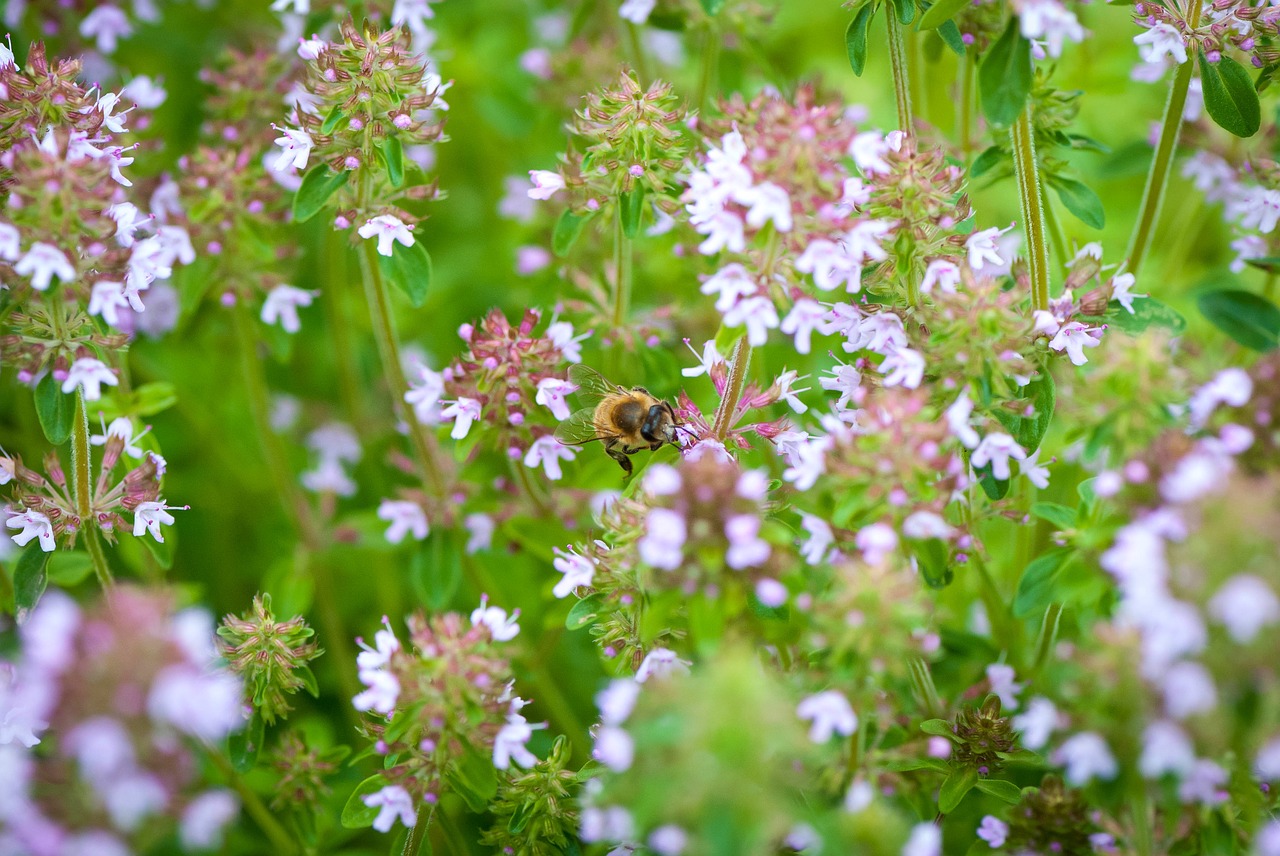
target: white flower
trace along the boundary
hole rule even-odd
[[[579,587],[592,585],[596,561],[573,551],[565,552],[557,547],[554,552],[558,555],[553,560],[553,567],[564,575],[553,588],[553,594],[557,599],[566,597]]]
[[[274,144],[281,148],[281,152],[272,167],[275,172],[282,172],[292,169],[302,170],[306,168],[310,153],[314,146],[314,142],[308,133],[302,129],[281,128],[273,125],[275,129],[281,132],[281,136],[275,139]]]
[[[972,454],[971,461],[974,468],[980,468],[990,463],[993,476],[1000,480],[1008,480],[1011,476],[1009,460],[1024,461],[1027,454],[1010,435],[1002,432],[993,432],[984,437]]]
[[[1110,282],[1112,290],[1111,299],[1120,303],[1129,314],[1134,314],[1133,305],[1134,299],[1147,297],[1149,295],[1132,293],[1131,289],[1136,281],[1135,275],[1128,273],[1123,273],[1113,277]]]
[[[647,565],[664,570],[674,570],[680,566],[683,560],[682,549],[687,536],[686,523],[683,516],[671,509],[657,507],[650,510],[646,515],[645,534],[638,543],[640,557]]]
[[[942,833],[940,828],[932,823],[919,823],[913,827],[909,838],[901,852],[901,856],[942,856]]]
[[[1021,33],[1027,39],[1043,39],[1046,44],[1046,53],[1055,59],[1061,56],[1065,40],[1069,39],[1074,42],[1081,42],[1085,37],[1085,32],[1074,13],[1057,0],[1022,0],[1018,13]]]
[[[811,350],[811,335],[814,330],[819,330],[826,311],[817,301],[802,297],[794,302],[791,310],[781,322],[780,329],[783,333],[794,336],[796,352],[807,355]],[[683,372],[691,371],[687,369]]]
[[[764,182],[734,194],[734,200],[749,207],[746,217],[747,224],[756,229],[762,228],[766,222],[772,221],[778,232],[785,233],[791,231],[793,224],[790,197],[782,187],[769,182]]]
[[[656,4],[656,0],[624,0],[619,10],[620,17],[638,26],[646,23]]]
[[[953,404],[948,407],[944,414],[950,433],[958,439],[967,448],[972,450],[979,444],[980,438],[976,431],[971,427],[969,419],[974,409],[967,386]]]
[[[300,330],[300,320],[297,311],[298,307],[306,307],[311,305],[318,292],[300,289],[286,284],[281,284],[273,288],[268,294],[262,306],[260,317],[263,322],[269,325],[278,323],[286,333],[295,334]]]
[[[800,718],[811,722],[809,737],[813,743],[826,743],[835,733],[847,738],[857,730],[858,719],[847,699],[837,690],[827,690],[807,697],[798,704],[796,711]]]
[[[1024,685],[1014,681],[1015,673],[1014,668],[1006,664],[996,663],[987,666],[985,671],[990,687],[990,691],[1000,698],[1003,710],[1012,712],[1018,708],[1017,694],[1022,691]]]
[[[740,301],[723,316],[723,323],[730,328],[746,325],[748,342],[754,347],[761,347],[767,342],[768,330],[779,327],[779,319],[772,300],[764,295],[757,295]]]
[[[743,298],[756,294],[758,290],[757,284],[743,265],[735,263],[726,266],[707,279],[700,288],[701,294],[717,294],[715,308],[722,313],[728,312]]]
[[[1040,465],[1038,460],[1041,449],[1037,450],[1026,457],[1020,464],[1020,471],[1032,484],[1041,489],[1048,488],[1050,473],[1048,467]],[[1052,458],[1049,463],[1053,462]]]
[[[621,725],[629,717],[640,692],[640,685],[635,679],[621,678],[614,680],[603,690],[596,695],[595,700],[598,708],[601,712],[601,721],[607,725]]]
[[[535,468],[541,465],[548,479],[555,481],[561,480],[563,474],[560,461],[572,461],[578,453],[578,448],[560,443],[554,436],[544,435],[533,442],[524,457],[523,461],[526,467]]]
[[[76,271],[64,253],[53,245],[42,242],[34,242],[26,254],[14,265],[14,272],[21,276],[30,276],[32,287],[38,291],[48,290],[54,276],[66,284],[76,279]]]
[[[634,742],[631,737],[624,729],[614,726],[605,725],[598,729],[592,752],[593,758],[616,772],[624,772],[631,767],[634,756]]]
[[[425,366],[419,366],[420,383],[413,385],[404,395],[405,401],[413,407],[415,416],[420,423],[427,425],[438,424],[441,420],[439,403],[445,392],[445,385],[443,375]]]
[[[465,397],[460,397],[455,401],[451,403],[441,411],[441,417],[454,419],[454,426],[450,433],[451,438],[458,440],[465,439],[474,421],[481,417],[481,405],[479,401]]]
[[[8,223],[0,222],[0,259],[7,261],[16,261],[21,257],[20,232],[16,227]]]
[[[114,53],[120,38],[126,38],[133,33],[133,28],[124,12],[112,5],[105,4],[97,6],[84,17],[80,24],[79,33],[87,39],[95,39],[98,52],[107,55]]]
[[[996,239],[1013,227],[1011,226],[1003,230],[993,227],[973,233],[965,240],[965,246],[968,252],[969,264],[974,271],[979,271],[988,263],[998,267],[1005,263],[999,254]]]
[[[1208,605],[1209,614],[1225,627],[1233,640],[1240,644],[1248,644],[1262,628],[1280,619],[1280,601],[1265,581],[1255,575],[1239,574],[1229,579],[1211,598]]]
[[[849,148],[849,154],[854,160],[856,165],[865,175],[882,174],[890,172],[892,167],[883,159],[890,151],[890,147],[884,136],[875,131],[867,131],[856,135],[851,142]]]
[[[127,417],[122,416],[115,419],[105,427],[103,434],[90,436],[90,445],[103,446],[113,437],[118,438],[122,441],[124,453],[134,458],[140,458],[143,454],[143,450],[135,444],[149,429],[145,429],[137,435],[134,434],[131,420]]]
[[[649,835],[648,842],[649,848],[660,856],[682,856],[688,843],[688,834],[680,827],[673,824],[667,824],[657,828]]]
[[[685,377],[695,377],[708,373],[715,364],[725,362],[718,352],[714,340],[709,340],[704,343],[702,354],[698,366],[682,369],[681,374]],[[686,345],[693,350],[686,340]],[[694,351],[696,358],[698,352]]]
[[[415,539],[420,541],[426,538],[430,530],[425,511],[417,502],[386,499],[381,501],[377,511],[377,516],[391,524],[385,534],[387,541],[393,544],[400,544],[406,535],[411,533]]]
[[[379,812],[372,825],[376,831],[384,833],[389,832],[398,818],[407,829],[413,827],[416,822],[416,815],[412,797],[404,788],[398,785],[388,785],[375,793],[362,796],[361,801],[368,807],[379,807]]]
[[[936,285],[942,292],[954,294],[961,279],[961,274],[959,266],[949,259],[939,258],[929,262],[920,285],[920,292],[929,294]]]
[[[166,506],[163,502],[151,501],[139,504],[135,510],[135,518],[133,532],[134,537],[141,537],[144,532],[149,532],[157,542],[163,543],[164,539],[161,529],[161,525],[171,525],[175,522],[175,518],[167,512],[173,507]]]
[[[1139,769],[1144,778],[1157,779],[1169,772],[1181,777],[1185,775],[1194,767],[1196,760],[1194,747],[1190,739],[1180,726],[1172,722],[1162,720],[1150,723],[1144,731],[1142,752],[1139,761]]]
[[[491,548],[495,526],[494,519],[489,515],[482,512],[477,512],[466,516],[463,521],[464,527],[468,530],[469,536],[464,549],[468,555]]]
[[[547,376],[538,382],[535,398],[536,403],[546,406],[559,421],[570,417],[570,410],[565,400],[565,396],[576,391],[578,387],[569,381]]]
[[[1077,787],[1083,786],[1096,777],[1107,781],[1116,777],[1119,768],[1103,737],[1096,733],[1087,731],[1076,734],[1063,743],[1052,755],[1053,762],[1066,767],[1065,776],[1068,783]]]
[[[1146,31],[1133,37],[1133,42],[1139,46],[1143,61],[1152,64],[1162,62],[1166,54],[1179,64],[1187,62],[1188,56],[1184,39],[1179,31],[1167,23],[1159,22]]]
[[[500,607],[488,605],[487,595],[482,595],[480,606],[473,610],[469,618],[474,627],[482,624],[489,629],[493,638],[498,641],[508,641],[518,635],[520,629],[517,621],[519,614],[519,609],[514,610],[510,616]]]
[[[528,197],[537,200],[547,200],[554,194],[566,186],[565,180],[558,173],[545,170],[529,170],[529,176],[533,187],[527,191]]]
[[[883,522],[877,522],[865,526],[859,529],[855,537],[855,544],[861,552],[863,558],[868,564],[875,565],[881,564],[887,556],[897,549],[899,542],[898,534],[891,525]]]
[[[396,241],[406,247],[414,246],[415,240],[411,227],[398,218],[392,215],[379,215],[370,219],[358,229],[359,236],[366,239],[377,236],[377,251],[380,255],[390,257],[393,253],[393,245]]]
[[[1216,687],[1209,672],[1202,664],[1192,661],[1182,661],[1171,666],[1162,678],[1162,686],[1165,708],[1172,717],[1180,720],[1196,714],[1213,710],[1217,703]]]
[[[911,540],[948,539],[954,532],[954,528],[950,525],[939,515],[933,512],[922,510],[913,513],[904,520],[901,527],[902,534]]]
[[[1087,363],[1087,358],[1084,353],[1084,347],[1097,347],[1100,343],[1100,339],[1096,334],[1100,333],[1099,328],[1089,328],[1084,323],[1076,321],[1069,321],[1061,327],[1049,342],[1049,349],[1060,352],[1065,351],[1074,365],[1081,366]]]
[[[80,358],[73,362],[61,387],[62,393],[71,394],[77,387],[81,387],[85,401],[98,401],[101,397],[101,385],[115,386],[119,383],[116,375],[100,360],[93,358]]]
[[[130,304],[124,293],[124,284],[120,282],[101,280],[93,285],[88,308],[89,315],[101,316],[108,325],[116,326],[121,322],[118,310],[128,308]]]
[[[884,376],[882,384],[886,387],[900,386],[910,389],[918,388],[923,379],[925,361],[923,355],[909,348],[901,347],[888,354],[879,367]]]
[[[674,674],[686,674],[689,670],[690,662],[679,659],[673,651],[663,648],[656,648],[647,654],[639,667],[635,676],[635,681],[640,684],[644,683],[650,678],[662,678]]]
[[[154,110],[163,104],[167,97],[167,93],[160,82],[145,75],[138,75],[123,87],[122,94],[127,96],[138,106],[145,110]]]
[[[992,815],[985,815],[982,819],[979,827],[976,833],[977,837],[983,840],[993,849],[998,849],[1002,847],[1007,839],[1009,828],[1007,824]]]
[[[34,511],[10,511],[5,527],[22,530],[10,537],[20,547],[25,547],[32,539],[38,539],[42,550],[49,553],[55,549],[55,539],[51,521],[47,516],[42,513]]]
[[[495,768],[507,770],[513,761],[523,768],[533,767],[537,762],[537,758],[528,749],[526,745],[532,734],[533,727],[522,716],[513,713],[508,716],[507,722],[500,730],[494,740],[493,751],[493,761]]]
[[[1023,746],[1032,750],[1038,750],[1047,744],[1052,732],[1059,726],[1059,715],[1057,709],[1049,699],[1037,696],[1030,699],[1026,710],[1012,719],[1013,727],[1021,733]]]

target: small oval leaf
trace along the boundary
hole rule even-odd
[[[38,539],[28,544],[19,558],[14,569],[14,592],[15,614],[19,624],[23,623],[46,589],[48,580],[46,572],[47,563],[51,554],[43,550]]]
[[[993,779],[979,779],[975,784],[976,789],[987,794],[1010,804],[1016,804],[1021,801],[1022,793],[1020,788],[1012,782]]]
[[[69,439],[74,426],[75,412],[75,396],[62,393],[59,382],[49,373],[44,376],[37,385],[35,391],[35,401],[38,419],[47,440],[54,446],[62,445]]]
[[[1250,137],[1259,130],[1261,115],[1260,104],[1256,88],[1246,69],[1239,63],[1224,54],[1217,63],[1208,62],[1204,51],[1199,51],[1199,58],[1205,109],[1220,127],[1239,137]]]
[[[621,195],[619,202],[619,214],[621,218],[623,234],[628,238],[635,238],[639,232],[641,222],[644,210],[644,204],[645,192],[643,187],[638,187]]]
[[[1066,209],[1087,225],[1095,229],[1102,229],[1105,225],[1105,213],[1102,200],[1092,189],[1078,180],[1053,175],[1047,180]]]
[[[577,214],[570,210],[565,210],[558,220],[554,228],[552,238],[552,248],[555,255],[562,257],[566,256],[578,239],[586,224],[593,217],[595,213]]]
[[[380,775],[373,775],[360,782],[347,799],[341,814],[341,823],[344,828],[351,829],[358,829],[370,827],[380,811],[380,806],[366,806],[361,798],[378,792],[387,785],[387,781]]]
[[[293,219],[298,222],[305,222],[324,209],[331,196],[348,182],[351,175],[350,171],[332,172],[326,164],[318,164],[305,175],[295,195],[293,202]]]
[[[1056,591],[1058,575],[1072,554],[1070,549],[1056,549],[1038,557],[1027,565],[1019,581],[1012,608],[1015,617],[1021,618],[1042,612],[1047,605],[1061,598]]]
[[[399,290],[407,296],[412,306],[418,308],[424,304],[427,298],[433,275],[432,259],[420,240],[411,246],[407,248],[398,242],[393,245],[392,256],[378,256],[378,262],[384,277],[391,281]]]
[[[1243,290],[1228,289],[1208,292],[1198,298],[1198,306],[1207,319],[1238,343],[1255,351],[1266,352],[1275,349],[1280,343],[1280,307],[1263,297]]]
[[[605,597],[603,593],[594,593],[578,601],[570,610],[566,618],[565,625],[568,630],[577,630],[594,623],[604,608]]]
[[[874,6],[869,3],[859,9],[846,30],[845,37],[847,53],[851,68],[856,76],[861,76],[865,68],[867,53],[867,41],[869,26],[874,13]]]
[[[939,811],[944,814],[949,814],[957,808],[964,797],[978,782],[978,772],[972,768],[953,771],[942,784],[939,794],[938,803]]]
[[[940,0],[927,9],[921,17],[918,28],[922,30],[937,28],[971,5],[971,0]]]
[[[398,137],[389,137],[383,144],[380,151],[388,172],[388,178],[393,187],[400,188],[404,183],[404,156],[402,144]]]
[[[1010,126],[1021,112],[1031,89],[1033,71],[1029,41],[1020,34],[1017,16],[1011,18],[999,40],[989,49],[979,68],[978,79],[983,111],[988,121],[995,125]]]

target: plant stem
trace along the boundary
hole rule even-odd
[[[1015,122],[1011,130],[1011,138],[1022,213],[1027,241],[1027,253],[1031,284],[1032,309],[1037,310],[1048,309],[1048,258],[1041,188],[1038,174],[1031,121],[1032,104],[1028,103]]]
[[[418,809],[414,826],[410,830],[402,852],[402,856],[416,856],[428,831],[435,812],[436,805],[428,805],[424,803]]]
[[[615,232],[614,255],[615,276],[613,294],[613,326],[620,331],[626,322],[629,314],[633,275],[633,240],[625,235],[622,220],[621,201],[615,208]]]
[[[647,65],[647,60],[640,37],[640,29],[633,23],[627,20],[624,24],[627,33],[628,41],[635,60],[635,69],[642,85],[650,79]]]
[[[274,817],[258,795],[246,784],[230,763],[216,748],[208,746],[208,755],[241,798],[247,811],[271,842],[273,851],[278,854],[294,854],[298,849],[295,842],[280,823]]]
[[[974,96],[975,63],[971,62],[967,54],[959,58],[961,82],[960,109],[958,121],[959,125],[958,132],[962,155],[962,164],[967,169],[970,161],[972,138],[972,115]]]
[[[699,80],[697,85],[695,102],[700,117],[704,111],[719,57],[720,40],[718,31],[714,24],[708,24],[703,41]]]
[[[738,404],[745,386],[752,349],[745,333],[735,345],[730,365],[726,388],[715,413],[712,427],[715,438],[723,443],[731,429],[735,418]]]
[[[1181,127],[1189,86],[1195,67],[1195,60],[1190,58],[1176,68],[1153,160],[1148,174],[1138,219],[1128,247],[1125,269],[1136,276],[1149,247],[1166,190]],[[1190,29],[1197,27],[1201,18],[1202,0],[1191,0],[1187,21]]]
[[[909,63],[906,53],[901,25],[898,21],[892,4],[887,4],[884,9],[888,33],[890,61],[897,108],[899,128],[909,134],[913,134],[913,128]]]
[[[103,548],[97,538],[96,521],[92,521],[90,432],[87,411],[82,390],[76,393],[76,408],[75,425],[72,437],[72,465],[76,507],[87,550],[96,576],[103,589],[108,590],[113,586],[114,582]]]
[[[353,423],[358,422],[360,413],[360,386],[356,355],[351,343],[347,321],[347,294],[348,272],[347,255],[340,233],[333,232],[326,236],[326,250],[329,256],[327,265],[328,281],[323,300],[332,343],[340,397],[347,420]]]

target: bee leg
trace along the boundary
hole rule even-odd
[[[605,450],[608,455],[617,462],[624,471],[624,479],[630,477],[633,472],[633,466],[630,459],[622,447],[615,441],[610,441],[605,444]]]

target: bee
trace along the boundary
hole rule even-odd
[[[678,433],[682,428],[670,403],[657,398],[642,387],[627,388],[611,382],[593,369],[576,363],[569,369],[569,380],[578,387],[577,395],[586,406],[576,411],[556,429],[555,438],[564,445],[580,445],[597,440],[602,441],[605,452],[621,466],[628,478],[634,469],[629,456],[643,449],[655,451],[667,443],[678,444]]]

